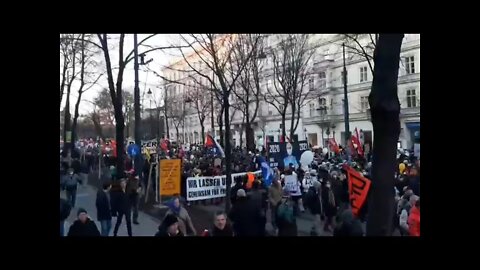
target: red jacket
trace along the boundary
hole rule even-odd
[[[420,236],[420,210],[416,207],[414,206],[411,210],[408,218],[409,232],[410,236]]]

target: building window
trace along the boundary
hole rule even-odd
[[[314,90],[314,79],[315,78],[311,77],[309,79],[309,90],[312,91]]]
[[[309,104],[309,109],[310,117],[313,117],[315,112],[315,105],[313,102]]]
[[[321,89],[326,88],[326,76],[325,72],[320,72],[319,75],[319,88]]]
[[[320,116],[325,116],[326,114],[326,99],[324,98],[320,98],[319,101],[319,112]]]
[[[417,101],[416,90],[414,89],[410,89],[412,90],[407,90],[407,106],[408,108],[412,108],[417,107]]]
[[[411,74],[415,73],[414,56],[410,56],[405,58],[406,72],[407,74]]]
[[[366,82],[368,80],[367,75],[367,67],[365,66],[363,67],[361,67],[360,70],[360,82]]]
[[[364,96],[360,97],[361,104],[361,108],[362,112],[367,110],[368,108],[369,110],[369,105],[368,96]]]
[[[342,70],[341,74],[341,78],[342,84],[348,84],[348,70],[345,77],[344,75],[344,73]],[[346,82],[345,80],[346,78]]]

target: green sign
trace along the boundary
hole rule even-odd
[[[65,142],[67,143],[71,143],[72,133],[71,131],[67,131],[66,134],[66,138]]]

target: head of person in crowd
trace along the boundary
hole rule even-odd
[[[418,172],[416,167],[412,167],[409,172],[410,174],[410,176],[417,176]]]
[[[180,233],[179,230],[178,219],[175,215],[171,214],[168,214],[164,219],[162,223],[162,224],[166,230],[169,236],[175,236],[179,234]]]
[[[68,175],[73,175],[74,174],[74,170],[71,166],[69,169],[68,167]]]
[[[244,189],[240,189],[238,190],[237,191],[237,200],[246,200],[247,196],[245,191]]]
[[[110,191],[112,187],[112,183],[109,181],[105,181],[102,185],[102,189],[106,192]]]
[[[227,224],[227,215],[222,211],[218,211],[214,213],[214,225],[217,229],[222,230],[224,230]]]
[[[416,202],[418,201],[420,197],[414,194],[410,196],[410,198],[409,202],[412,207],[415,206]]]
[[[88,219],[88,215],[87,211],[83,208],[79,208],[79,209],[77,213],[78,221],[79,219],[82,223],[86,223]]]
[[[120,178],[120,186],[122,190],[125,190],[127,185],[127,180],[126,178],[122,178],[121,180]]]

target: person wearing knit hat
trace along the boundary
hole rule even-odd
[[[180,236],[184,236],[182,232],[179,230],[178,223],[178,218],[173,214],[167,214],[164,219],[160,225],[158,229],[158,231],[155,235],[155,236],[160,237],[169,237]]]
[[[246,194],[245,190],[243,189],[239,189],[237,192],[237,197],[247,197]]]
[[[95,223],[90,218],[87,214],[87,212],[84,208],[80,208],[77,213],[77,215],[78,219],[71,225],[69,229],[68,236],[101,236],[99,231]]]

